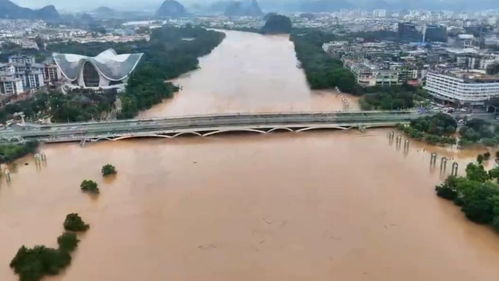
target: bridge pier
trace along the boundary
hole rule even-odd
[[[446,171],[446,167],[448,160],[446,157],[442,157],[440,163],[440,168],[441,172],[445,172]]]
[[[431,156],[430,162],[430,166],[433,167],[436,165],[437,158],[437,154],[436,153],[432,153]]]
[[[454,162],[452,166],[452,170],[451,175],[456,177],[458,175],[458,171],[459,165],[457,162]]]

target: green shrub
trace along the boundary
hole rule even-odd
[[[452,176],[448,177],[444,183],[436,187],[437,195],[443,198],[453,200],[456,205],[461,206],[461,209],[468,219],[474,222],[482,224],[489,224],[499,231],[499,185],[491,182],[489,178],[495,178],[499,173],[499,168],[494,169],[487,172],[482,165],[471,163],[466,168],[467,177],[456,177]]]
[[[443,184],[436,187],[437,194],[438,196],[448,200],[454,200],[456,199],[458,194],[457,191],[448,185],[447,184]]]
[[[107,176],[117,174],[116,168],[112,165],[110,164],[106,164],[108,165],[104,165],[101,170],[103,176]]]
[[[84,180],[81,184],[80,186],[82,191],[86,192],[95,193],[99,193],[98,185],[96,182],[89,180]]]
[[[70,231],[74,231],[78,232],[81,231],[85,231],[89,229],[89,225],[84,223],[84,222],[81,217],[77,214],[76,213],[72,213],[67,215],[63,225],[64,225],[65,230]]]
[[[64,268],[68,266],[71,262],[71,257],[68,252],[50,248],[43,246],[36,246],[31,249],[22,246],[18,251],[16,255],[11,262],[10,265],[19,276],[21,281],[37,281],[46,275],[56,275]]]
[[[57,240],[59,246],[59,250],[67,252],[71,252],[75,250],[78,245],[79,241],[75,233],[71,232],[66,232],[59,236]]]

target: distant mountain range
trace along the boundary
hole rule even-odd
[[[160,18],[171,17],[181,17],[187,15],[187,12],[185,8],[182,4],[175,0],[165,0],[156,13],[156,16]]]
[[[56,21],[60,19],[60,16],[54,5],[50,5],[39,9],[32,9],[21,7],[12,2],[8,0],[0,0],[0,18],[19,19],[39,19],[47,21]]]

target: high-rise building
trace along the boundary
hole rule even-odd
[[[0,72],[0,94],[3,95],[18,95],[24,92],[23,84],[21,79],[20,78],[16,78],[12,76],[3,76]]]
[[[22,83],[22,91],[41,88],[45,85],[44,78],[44,65],[35,63],[35,58],[31,56],[10,56],[7,63],[0,64],[0,77],[3,77],[4,81],[12,81],[20,79]],[[15,88],[20,89],[20,86]]]
[[[399,41],[404,42],[419,42],[423,40],[422,35],[417,29],[415,24],[413,23],[408,22],[404,22],[402,23],[398,23],[398,37]]]
[[[425,41],[428,42],[447,42],[448,36],[446,27],[441,25],[428,25],[426,26],[425,37]]]

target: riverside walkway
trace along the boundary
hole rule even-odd
[[[335,129],[346,130],[354,128],[365,129],[377,127],[392,127],[400,123],[406,123],[423,115],[414,111],[361,111],[359,112],[327,112],[293,113],[229,114],[174,117],[159,119],[138,120],[138,119],[110,121],[76,123],[34,124],[28,123],[21,125],[16,125],[8,129],[0,130],[0,141],[16,142],[37,141],[44,143],[71,142],[79,142],[83,143],[105,140],[115,141],[132,138],[154,137],[165,138],[173,138],[184,135],[194,135],[204,137],[227,132],[252,132],[265,134],[280,130],[292,132],[301,132],[320,129]]]

